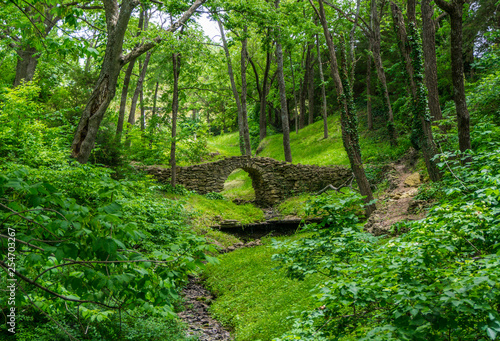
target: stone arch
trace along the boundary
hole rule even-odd
[[[272,190],[272,188],[269,183],[265,178],[264,174],[267,170],[246,160],[242,160],[237,160],[238,162],[230,162],[235,160],[228,160],[222,169],[223,170],[218,177],[217,182],[217,192],[221,192],[224,188],[224,185],[231,173],[236,170],[241,169],[247,173],[250,177],[255,194],[255,200],[257,204],[266,202],[265,197],[268,192]]]
[[[228,177],[235,170],[240,168],[249,174],[255,193],[257,206],[268,207],[274,205],[288,196],[303,192],[317,192],[329,184],[337,187],[347,181],[352,175],[351,170],[345,167],[337,166],[319,167],[321,166],[294,164],[279,161],[266,157],[235,156],[212,162],[185,167],[177,167],[177,181],[184,186],[201,194],[212,192],[221,192]],[[162,182],[168,182],[171,174],[170,169],[157,166],[150,166],[141,168]]]

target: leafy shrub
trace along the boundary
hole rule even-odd
[[[61,166],[57,169],[31,169],[10,164],[0,175],[0,219],[3,231],[17,239],[15,263],[18,273],[13,274],[18,280],[19,288],[15,303],[19,311],[33,308],[57,319],[65,315],[65,324],[74,325],[77,321],[72,317],[96,330],[96,336],[105,332],[99,327],[108,324],[113,329],[109,333],[116,335],[119,315],[125,313],[135,315],[172,317],[179,284],[191,272],[202,266],[202,261],[213,259],[205,257],[205,252],[212,249],[206,245],[204,239],[196,236],[187,228],[186,223],[189,216],[180,203],[165,200],[150,190],[154,185],[148,181],[134,182],[113,180],[110,176],[111,171],[90,165]],[[9,263],[7,238],[0,237],[0,261],[2,266]],[[8,307],[6,295],[0,297],[0,310]],[[39,287],[33,287],[28,279],[35,279]],[[4,331],[7,324],[3,323],[0,332]],[[117,339],[114,335],[102,339]]]
[[[330,226],[319,230],[313,226],[314,235],[290,245],[287,251],[273,256],[285,266],[292,277],[302,278],[318,271],[331,279],[319,285],[318,305],[322,305],[321,314],[312,312],[296,323],[295,330],[283,336],[282,340],[300,339],[309,340],[330,339],[383,340],[428,340],[445,339],[478,340],[495,339],[500,331],[500,316],[498,312],[500,299],[500,200],[500,148],[472,155],[472,162],[463,167],[463,155],[442,155],[440,165],[445,173],[442,191],[446,195],[424,220],[398,223],[394,228],[410,230],[409,232],[389,240],[383,240],[362,232],[356,225],[357,221],[348,211],[346,205],[356,204],[356,200],[343,199],[335,204],[320,201],[313,204],[316,210],[327,210],[331,216]]]
[[[214,200],[225,200],[225,197],[220,193],[215,192],[211,192],[204,195],[207,199]]]

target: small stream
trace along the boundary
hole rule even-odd
[[[182,291],[185,301],[186,310],[177,314],[181,319],[188,324],[188,328],[187,335],[198,337],[200,341],[228,341],[233,340],[229,331],[222,326],[219,322],[211,317],[208,311],[211,303],[215,298],[204,286],[199,278],[189,277],[189,283]],[[262,245],[259,239],[266,236],[273,236],[290,235],[296,232],[303,223],[300,218],[292,217],[285,217],[284,219],[272,211],[265,211],[266,221],[243,225],[239,222],[235,220],[225,220],[219,225],[212,227],[221,231],[238,237],[242,242],[221,251],[222,253],[229,252],[241,247],[250,247]],[[306,223],[318,222],[322,219],[308,219]]]

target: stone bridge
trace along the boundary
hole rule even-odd
[[[352,174],[350,169],[339,166],[322,167],[313,165],[294,164],[278,161],[271,158],[263,157],[235,156],[212,162],[185,167],[177,167],[177,183],[200,194],[205,194],[211,192],[221,192],[229,175],[236,169],[242,169],[248,173],[251,179],[256,198],[256,204],[263,207],[271,206],[281,201],[285,198],[303,192],[314,192],[319,191],[329,184],[337,187],[346,182]],[[148,166],[143,168],[148,173],[152,175],[160,182],[167,183],[171,176],[171,169],[154,166]]]

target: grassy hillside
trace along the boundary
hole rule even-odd
[[[291,132],[290,136],[293,164],[308,164],[321,166],[336,165],[342,165],[349,166],[349,161],[343,146],[339,119],[338,115],[328,117],[329,139],[323,139],[323,121],[318,121],[304,128],[297,133]],[[363,158],[365,164],[384,162],[398,159],[409,147],[408,139],[400,139],[398,147],[391,147],[388,141],[381,139],[374,133],[360,129],[360,142]],[[239,198],[246,200],[251,200],[255,198],[249,175],[241,169],[231,174],[226,181],[225,188],[222,194],[229,199]],[[221,157],[240,155],[238,144],[238,132],[211,137],[208,141],[208,148],[210,152],[218,152]],[[260,144],[261,151],[257,156],[268,157],[284,161],[282,134],[277,134],[266,137]],[[378,131],[377,135],[383,135]]]

